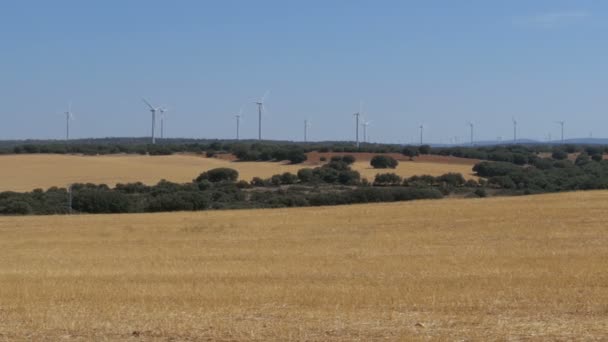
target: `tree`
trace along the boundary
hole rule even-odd
[[[464,185],[466,181],[465,180],[461,173],[447,173],[445,174],[440,176],[436,178],[438,180],[437,181],[445,183],[448,185],[455,186],[460,186]]]
[[[399,162],[390,156],[378,155],[376,156],[375,156],[371,159],[370,163],[372,167],[377,169],[390,168],[396,168]]]
[[[195,180],[196,182],[200,182],[204,180],[207,180],[213,183],[225,181],[231,182],[235,182],[238,178],[238,171],[230,168],[215,168],[217,169],[212,169],[199,175]]]
[[[410,160],[419,155],[419,150],[417,147],[413,146],[407,146],[402,150],[402,154],[410,158]]]
[[[430,145],[421,145],[419,148],[419,153],[425,155],[430,153],[431,149]]]
[[[291,164],[298,164],[303,162],[307,160],[307,155],[301,150],[292,150],[286,153],[286,159],[290,161]]]
[[[381,174],[376,174],[374,182],[374,186],[396,186],[401,184],[402,182],[402,178],[396,174],[394,173],[385,173]]]
[[[564,160],[568,158],[568,153],[565,151],[561,150],[557,150],[552,153],[552,158],[556,160]]]

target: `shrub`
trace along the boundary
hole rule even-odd
[[[343,163],[347,165],[352,165],[356,160],[354,156],[350,155],[346,155],[344,156],[334,156],[329,160],[332,162],[339,162]]]
[[[510,174],[519,170],[521,170],[521,167],[511,163],[503,162],[482,162],[475,165],[473,169],[479,176],[483,177],[504,176]]]
[[[230,168],[216,168],[203,173],[196,178],[195,182],[200,182],[203,180],[207,180],[213,183],[225,181],[231,182],[235,182],[238,178],[238,171]]]
[[[300,181],[301,182],[305,183],[313,181],[314,177],[314,174],[312,169],[308,168],[306,168],[298,170],[297,175],[297,176]]]
[[[372,167],[377,169],[388,168],[396,168],[399,162],[390,156],[378,155],[376,156],[375,156],[371,159],[370,163]]]
[[[292,150],[287,153],[286,158],[286,159],[290,161],[291,164],[298,164],[303,162],[307,160],[307,155],[301,150]]]
[[[565,151],[561,150],[557,150],[552,153],[552,158],[556,160],[564,160],[568,158],[568,153]]]
[[[465,180],[461,173],[448,173],[435,178],[437,179],[437,181],[445,183],[448,185],[453,186],[461,186],[465,184]]]
[[[407,146],[402,150],[402,154],[409,157],[411,159],[419,155],[419,150],[417,147],[413,146]]]
[[[428,145],[421,145],[419,148],[419,153],[425,155],[430,153],[431,151],[431,147]]]
[[[383,174],[377,174],[375,177],[373,185],[376,186],[393,186],[400,185],[402,182],[402,178],[396,174],[394,173],[385,173]]]
[[[7,215],[25,215],[32,214],[33,210],[30,204],[24,201],[16,200],[14,201],[10,201],[4,205],[0,206],[0,213]]]
[[[117,191],[113,191],[98,189],[84,188],[74,192],[72,204],[73,209],[81,212],[92,213],[125,213],[129,211],[129,206],[130,202],[126,194]]]
[[[598,162],[602,161],[603,159],[603,155],[601,154],[593,154],[591,157],[592,160]]]
[[[474,191],[474,194],[482,198],[487,197],[487,193],[485,189],[483,188],[479,188]]]

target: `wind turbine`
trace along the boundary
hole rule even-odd
[[[517,120],[513,117],[512,119],[513,127],[513,143],[516,144],[517,142],[517,124],[518,124]]]
[[[238,114],[235,115],[236,123],[236,140],[239,140],[240,138],[240,123],[242,115],[243,110],[243,106],[241,106],[241,107]]]
[[[269,89],[264,95],[263,97],[259,99],[254,102],[257,106],[258,108],[258,140],[262,141],[262,114],[265,109],[264,104],[265,99],[268,95],[269,93]]]
[[[156,114],[159,110],[159,108],[157,107],[153,107],[146,99],[142,99],[142,100],[149,108],[152,115],[151,137],[151,139],[152,144],[155,144],[155,130]]]
[[[561,142],[563,145],[565,141],[564,138],[564,129],[565,121],[556,121],[556,124],[559,124],[561,127]]]
[[[474,124],[470,121],[466,123],[470,126],[470,143],[472,147],[474,144]]]
[[[305,119],[304,122],[304,142],[308,142],[308,129],[311,128],[311,123],[307,120],[309,119]]]
[[[359,137],[359,133],[360,117],[362,114],[362,107],[363,105],[361,101],[359,111],[353,114],[356,120],[356,128],[355,132],[356,138],[356,147],[359,148],[360,146]]]
[[[161,108],[159,109],[160,115],[160,138],[163,139],[164,139],[164,124],[165,112],[166,114],[169,110],[166,108]]]
[[[67,111],[64,113],[66,122],[66,139],[65,137],[66,142],[69,141],[70,137],[70,121],[73,120],[73,114],[71,110],[71,102],[69,102]]]
[[[424,145],[423,144],[423,138],[424,128],[424,124],[420,124],[419,126],[420,134],[420,146]]]
[[[365,121],[361,124],[363,128],[363,142],[366,143],[367,143],[367,127],[373,122],[371,121]]]

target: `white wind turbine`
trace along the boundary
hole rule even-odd
[[[513,126],[513,142],[514,144],[517,143],[517,127],[518,123],[516,119],[513,116],[512,120]]]
[[[359,136],[359,132],[360,118],[363,114],[363,104],[361,101],[360,104],[359,111],[353,114],[355,118],[356,122],[356,128],[355,132],[356,142],[356,147],[358,148],[360,147]]]
[[[258,110],[258,140],[262,140],[262,115],[265,110],[265,105],[264,105],[266,97],[268,96],[270,91],[268,90],[267,90],[263,97],[259,99],[254,102],[257,106]]]
[[[155,144],[155,129],[156,117],[156,113],[160,111],[161,110],[157,107],[152,106],[146,99],[142,99],[143,102],[148,106],[150,111],[152,115],[151,135],[151,140],[152,144]]]
[[[308,119],[305,119],[304,122],[304,142],[308,142],[308,129],[312,127],[312,125]]]
[[[236,120],[236,140],[239,140],[240,138],[240,124],[242,117],[243,107],[242,105],[238,113],[234,116]]]
[[[66,134],[65,138],[66,142],[69,141],[70,137],[70,121],[72,121],[74,117],[71,109],[72,105],[71,102],[69,102],[67,111],[63,113],[65,116],[66,130]]]
[[[165,114],[169,112],[169,109],[163,107],[158,110],[160,113],[160,138],[163,139],[164,139],[164,124]]]
[[[467,124],[470,128],[470,145],[473,146],[474,144],[474,124],[470,121],[468,121]]]
[[[363,142],[365,143],[369,142],[367,140],[367,127],[373,122],[371,121],[364,121],[361,125],[363,129]]]
[[[423,140],[424,126],[425,128],[424,124],[420,124],[419,127],[420,143],[421,147],[423,144]]]

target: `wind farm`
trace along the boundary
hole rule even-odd
[[[61,1],[12,2],[0,12],[0,74],[0,341],[604,341],[608,335],[608,224],[608,121],[605,91],[608,87],[605,38],[608,3],[549,1],[520,2],[306,1],[73,2]]]

